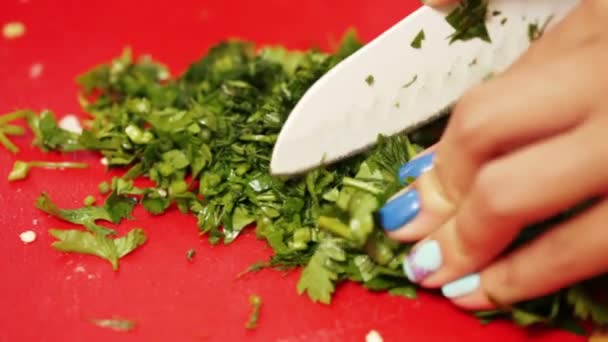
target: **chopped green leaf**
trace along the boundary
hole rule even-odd
[[[95,197],[91,195],[90,195],[86,197],[85,198],[83,201],[84,206],[92,206],[96,201]]]
[[[375,80],[374,76],[370,74],[366,77],[365,81],[369,86],[373,86],[373,85],[375,81]]]
[[[338,280],[339,264],[346,260],[346,254],[340,245],[338,240],[327,238],[320,243],[312,257],[303,271],[297,286],[298,293],[302,294],[306,292],[312,301],[327,304],[331,303],[331,296],[335,289],[335,282]]]
[[[130,231],[125,235],[119,238],[112,239],[107,236],[78,230],[62,230],[52,229],[48,232],[58,240],[51,245],[56,249],[65,252],[77,253],[94,255],[104,259],[111,263],[113,270],[118,270],[118,260],[128,254],[141,245],[146,242],[146,236],[142,229],[137,228]]]
[[[425,39],[425,35],[424,30],[420,30],[418,34],[415,36],[410,45],[411,45],[412,48],[419,49],[422,47],[422,43]]]
[[[251,305],[251,312],[248,320],[245,325],[247,329],[253,329],[257,328],[257,326],[260,314],[261,309],[262,301],[261,297],[258,295],[252,295],[249,297],[249,301]]]
[[[57,169],[76,168],[80,169],[87,168],[88,164],[84,163],[70,162],[59,162],[37,161],[15,161],[13,168],[9,174],[8,179],[10,181],[20,180],[27,178],[29,172],[32,167],[44,168],[49,169]]]
[[[478,38],[489,43],[491,40],[486,26],[487,0],[461,0],[458,6],[446,17],[446,21],[450,24],[455,31],[452,35],[449,36],[450,44],[458,40],[466,41],[471,39]]]
[[[110,189],[110,185],[108,182],[104,181],[105,182],[101,182],[98,187],[98,190],[100,194],[104,195],[110,192],[111,188]]]
[[[528,35],[530,42],[532,42],[538,39],[543,35],[546,28],[550,22],[553,18],[553,16],[549,16],[541,26],[540,27],[538,23],[530,23],[528,26]]]
[[[133,198],[112,194],[106,200],[104,206],[87,206],[77,209],[61,209],[57,207],[46,193],[42,193],[38,198],[36,202],[36,207],[41,210],[49,214],[69,222],[82,225],[92,232],[102,235],[115,234],[114,230],[96,224],[96,221],[101,220],[115,223],[119,223],[122,219],[130,217],[131,212],[136,202]]]
[[[192,261],[196,253],[195,249],[193,247],[186,252],[186,257],[188,261]]]
[[[411,80],[402,86],[402,88],[408,88],[416,82],[418,78],[418,75],[414,75]]]
[[[582,286],[576,286],[569,289],[566,295],[568,303],[574,308],[574,314],[582,320],[592,319],[592,321],[599,325],[608,325],[608,306],[606,306],[594,301],[590,295],[585,290]]]
[[[390,295],[395,296],[400,296],[411,299],[416,299],[417,295],[416,290],[414,286],[402,286],[404,287],[399,287],[393,288],[388,291]]]

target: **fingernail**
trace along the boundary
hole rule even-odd
[[[388,231],[393,231],[401,227],[409,222],[416,217],[420,210],[420,203],[418,193],[416,190],[412,189],[388,202],[378,211],[379,220],[383,228]]]
[[[438,242],[434,240],[429,240],[414,248],[407,257],[403,265],[405,273],[409,280],[414,283],[418,283],[431,274],[438,270],[442,264],[442,257],[440,247]]]
[[[460,297],[465,296],[474,292],[479,288],[480,284],[480,277],[478,273],[473,273],[475,274],[470,274],[447,284],[442,287],[442,292],[445,297],[450,298],[456,298]]]
[[[435,155],[433,151],[432,153],[426,154],[410,161],[401,167],[399,171],[399,176],[401,181],[404,182],[409,178],[418,178],[422,174],[432,168]]]

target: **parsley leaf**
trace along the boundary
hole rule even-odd
[[[252,309],[251,313],[247,322],[245,326],[246,326],[247,329],[253,329],[257,328],[258,321],[259,319],[262,302],[261,296],[257,295],[250,295],[249,299]]]
[[[146,236],[142,229],[135,228],[123,236],[115,239],[111,239],[106,235],[96,234],[78,230],[62,230],[52,229],[48,232],[58,240],[51,245],[59,251],[94,255],[107,260],[112,266],[114,270],[118,270],[118,260],[128,254],[141,245],[146,242]]]
[[[471,39],[478,38],[489,43],[491,40],[486,26],[487,2],[486,0],[462,0],[456,8],[446,17],[446,21],[454,28],[455,32],[449,36],[450,44],[458,40],[466,41]]]
[[[566,294],[568,303],[573,306],[575,315],[581,319],[586,320],[590,318],[596,323],[600,325],[604,325],[608,324],[608,307],[594,301],[590,295],[586,292],[582,286],[576,286],[569,289]]]
[[[420,49],[422,47],[422,43],[425,39],[425,35],[424,30],[420,30],[418,34],[415,36],[410,45],[414,48],[416,49]]]
[[[312,301],[327,304],[331,303],[331,296],[335,289],[335,283],[338,279],[340,264],[346,260],[346,254],[340,245],[339,239],[326,238],[319,245],[303,271],[297,286],[298,293],[302,295],[305,291]]]

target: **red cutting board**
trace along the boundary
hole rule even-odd
[[[0,149],[0,341],[362,341],[371,328],[379,331],[386,341],[583,341],[578,337],[560,332],[529,332],[504,322],[484,326],[440,297],[424,294],[412,300],[371,293],[352,283],[340,286],[331,306],[315,304],[297,294],[295,289],[299,271],[288,274],[267,270],[236,280],[236,275],[252,263],[269,257],[269,250],[249,233],[229,246],[211,246],[198,235],[194,220],[175,211],[161,217],[152,218],[142,210],[135,210],[135,220],[125,222],[119,230],[143,226],[149,237],[148,244],[123,260],[119,272],[113,272],[108,263],[93,257],[58,253],[50,247],[49,227],[71,227],[38,211],[32,205],[39,192],[46,191],[63,207],[78,207],[86,195],[95,194],[98,183],[110,177],[95,154],[44,154],[30,147],[31,135],[14,140],[22,149],[17,157]],[[106,61],[119,54],[125,45],[130,45],[137,54],[148,53],[169,65],[174,74],[179,74],[188,64],[201,56],[210,45],[226,38],[239,37],[265,44],[284,44],[291,48],[332,47],[348,27],[355,26],[365,40],[371,39],[419,6],[416,1],[396,0],[262,0],[252,1],[218,0],[129,1],[123,0],[90,1],[62,0],[0,0],[0,26],[9,21],[23,21],[27,30],[23,37],[13,40],[0,39],[0,113],[22,108],[55,110],[59,117],[71,112],[83,116],[76,101],[75,75],[97,63]],[[28,180],[8,184],[5,179],[15,159],[77,160],[91,163],[90,169],[60,171],[34,170]],[[130,332],[114,332],[89,324],[89,318],[107,318],[119,316],[137,321],[137,328]],[[248,296],[259,293],[264,301],[258,330],[248,331],[243,327],[249,312]],[[20,242],[19,232],[34,230],[39,238],[29,246]],[[194,247],[197,253],[192,264],[185,259],[185,252]],[[34,79],[30,73],[32,65],[41,65],[41,73]]]

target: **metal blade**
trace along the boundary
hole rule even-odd
[[[426,7],[421,8],[394,26],[331,70],[310,88],[293,110],[281,131],[274,149],[271,164],[271,172],[276,175],[292,175],[343,159],[374,144],[379,134],[390,135],[411,130],[435,118],[462,95],[465,91],[491,74],[501,72],[516,60],[529,46],[529,25],[536,24],[540,27],[550,18],[549,27],[557,23],[578,4],[578,0],[497,0],[489,2],[487,26],[492,42],[488,43],[479,39],[450,43],[448,38],[454,31],[445,20],[447,13]],[[426,34],[420,50],[409,45],[422,29]]]

